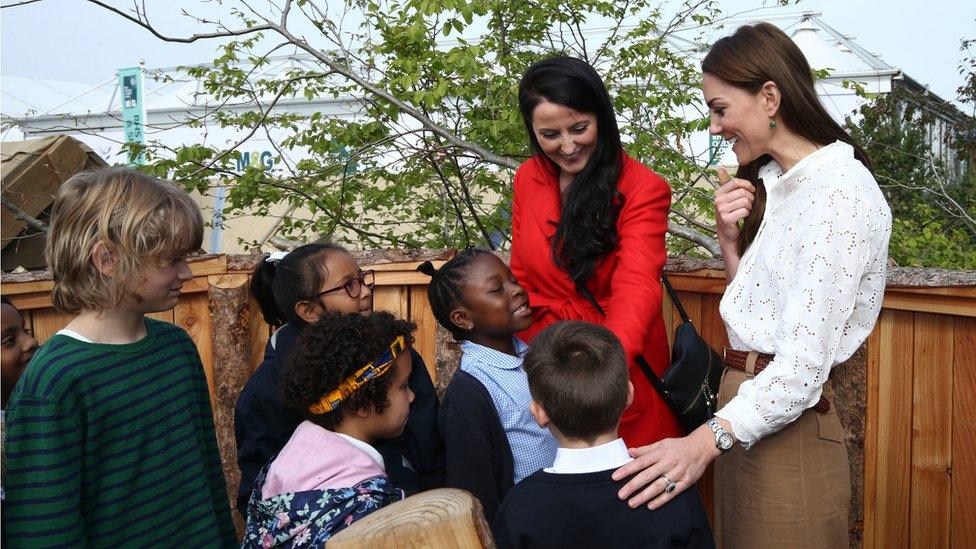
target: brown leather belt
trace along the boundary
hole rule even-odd
[[[724,350],[724,361],[726,366],[732,368],[743,371],[750,375],[758,375],[774,359],[775,355],[760,353],[753,351],[742,351],[726,348]],[[820,414],[827,413],[830,409],[830,403],[822,394],[820,399],[813,409]]]

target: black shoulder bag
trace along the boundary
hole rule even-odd
[[[655,389],[669,406],[686,432],[690,433],[711,418],[716,410],[718,390],[723,369],[723,359],[699,335],[679,300],[666,275],[662,274],[662,280],[667,291],[682,320],[682,324],[676,328],[672,345],[671,363],[661,378],[657,376],[642,356],[637,355],[636,362]],[[583,287],[583,294],[605,318],[606,314],[589,291]]]

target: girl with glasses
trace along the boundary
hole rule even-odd
[[[375,273],[360,269],[354,257],[342,247],[334,244],[315,243],[302,246],[288,253],[269,256],[255,268],[251,281],[251,291],[260,306],[266,322],[278,327],[266,345],[264,359],[245,386],[238,400],[235,412],[235,430],[241,479],[237,502],[243,515],[257,474],[282,448],[302,420],[302,415],[286,406],[282,400],[281,378],[301,332],[329,312],[367,316],[372,314]],[[435,424],[438,402],[434,388],[423,359],[411,348],[413,367],[408,383],[415,396],[410,408],[410,416],[403,434],[391,440],[376,442],[377,450],[383,455],[387,473],[393,485],[410,494],[443,484],[443,459],[442,444]]]

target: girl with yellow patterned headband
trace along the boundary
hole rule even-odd
[[[405,428],[414,396],[408,382],[412,369],[411,346],[415,325],[383,311],[368,316],[328,313],[303,331],[281,381],[285,402],[300,413],[303,419],[275,459],[258,474],[248,503],[244,545],[281,544],[304,542],[319,546],[335,533],[355,520],[403,497],[403,492],[392,484],[386,474],[384,459],[372,445],[378,440],[398,438]]]

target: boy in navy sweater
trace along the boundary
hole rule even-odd
[[[621,415],[633,397],[633,387],[629,381],[624,351],[615,336],[606,328],[579,321],[563,321],[549,327],[537,337],[523,361],[532,397],[530,411],[540,426],[548,428],[560,444],[553,465],[529,476],[513,487],[498,509],[493,526],[498,547],[643,547],[715,547],[707,519],[696,489],[687,490],[659,509],[652,511],[643,506],[633,510],[616,496],[626,480],[615,481],[610,477],[616,469],[631,460],[627,447],[617,433]]]

